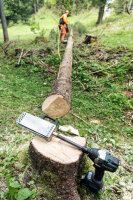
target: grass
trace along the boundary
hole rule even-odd
[[[80,22],[84,25],[85,25],[87,29],[87,33],[93,34],[97,36],[98,36],[100,43],[107,47],[107,46],[114,47],[120,46],[123,45],[128,48],[133,49],[133,42],[132,38],[133,32],[132,14],[131,13],[130,18],[128,14],[118,15],[112,14],[110,17],[103,20],[103,24],[99,26],[96,26],[97,15],[97,11],[95,10],[89,10],[91,11],[86,11],[83,13],[79,13],[76,15],[71,15],[68,19],[68,23],[71,25],[77,23],[75,22]],[[48,36],[52,28],[56,31],[58,30],[59,16],[55,14],[52,10],[47,10],[43,8],[42,8],[37,15],[33,15],[31,19],[29,21],[29,25],[25,25],[21,23],[15,24],[15,25],[8,28],[9,36],[10,36],[10,40],[20,40],[18,41],[25,40],[33,40],[39,34],[34,34],[31,30],[31,24],[34,17],[37,24],[39,22],[40,30],[44,29],[46,31],[46,35]],[[2,35],[2,31],[0,28],[0,40],[3,40]],[[83,41],[83,37],[81,37],[81,38]]]
[[[73,65],[73,86],[71,112],[77,115],[89,124],[88,126],[81,120],[69,113],[64,117],[58,120],[61,125],[69,124],[79,129],[81,136],[87,136],[87,147],[107,149],[113,155],[120,159],[120,167],[116,173],[112,173],[106,172],[104,179],[104,189],[97,195],[91,195],[92,199],[102,200],[106,199],[113,200],[117,199],[124,200],[126,199],[131,200],[132,184],[131,180],[132,166],[132,144],[133,139],[132,116],[133,101],[122,93],[126,90],[132,92],[133,84],[129,85],[132,77],[132,47],[130,44],[133,40],[128,36],[132,34],[132,30],[128,29],[131,19],[125,15],[117,17],[113,16],[105,20],[101,26],[95,28],[96,15],[92,12],[87,20],[83,20],[86,13],[76,16],[72,16],[68,19],[74,24],[79,18],[87,28],[90,33],[100,35],[101,39],[97,44],[89,45],[85,45],[81,42],[85,35],[75,35],[75,41]],[[46,198],[47,199],[56,199],[56,193],[38,174],[31,166],[30,160],[28,156],[28,150],[30,142],[34,135],[16,125],[16,120],[20,113],[24,111],[31,113],[37,116],[42,116],[41,106],[42,102],[50,92],[57,75],[49,73],[46,69],[40,66],[38,61],[41,60],[54,70],[58,69],[60,61],[57,51],[57,44],[55,40],[48,43],[44,43],[34,44],[33,40],[35,36],[30,31],[29,26],[19,24],[9,28],[10,37],[15,41],[11,43],[6,56],[0,48],[0,92],[1,104],[0,111],[1,115],[0,122],[0,142],[1,146],[0,150],[1,190],[0,194],[2,200],[17,199],[23,190],[26,191],[27,198],[34,199]],[[41,26],[46,26],[49,30],[56,27],[57,16],[48,11],[42,9],[40,13],[36,16]],[[20,54],[15,55],[15,49],[24,47],[24,52],[31,50],[33,54],[23,57],[20,67],[16,65]],[[83,171],[84,173],[90,169],[90,163],[87,157]],[[79,192],[84,200],[88,199],[85,190],[79,188]],[[62,56],[65,48],[61,45],[61,54]],[[94,124],[93,119],[101,121]],[[21,33],[28,31],[25,37]],[[47,15],[43,17],[44,11]],[[51,24],[49,20],[53,20]],[[103,30],[104,34],[100,34]]]
[[[128,17],[130,16],[127,14],[119,15],[117,16],[114,14],[108,18],[106,18],[103,22],[103,24],[97,27],[94,27],[94,23],[88,28],[92,28],[91,29],[90,33],[95,34],[100,38],[101,42],[104,46],[108,46],[115,47],[123,45],[128,48],[133,49],[133,43],[132,39],[133,29],[132,17]]]

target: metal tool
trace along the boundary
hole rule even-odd
[[[54,119],[46,115],[43,115],[42,118],[37,117],[25,112],[23,112],[17,120],[16,122],[20,125],[26,128],[37,135],[46,139],[49,140],[51,139],[52,135],[59,138],[64,141],[76,147],[88,155],[89,158],[94,162],[95,172],[96,173],[90,172],[90,171],[84,174],[83,175],[81,179],[81,186],[88,190],[88,189],[95,193],[97,193],[103,186],[103,181],[104,171],[106,171],[115,172],[117,169],[119,165],[119,160],[111,155],[110,153],[104,150],[96,149],[89,149],[86,147],[78,144],[61,135],[59,135],[55,133],[54,132],[58,123],[57,120]],[[55,124],[43,119],[46,119],[47,118],[55,122],[53,123]]]
[[[16,123],[17,123],[22,126],[26,128],[30,131],[41,137],[45,138],[47,140],[51,140],[52,134],[56,127],[58,122],[54,119],[46,115],[43,115],[41,120],[41,118],[40,118],[30,114],[26,112],[23,112],[16,121]],[[42,119],[46,119],[44,118],[47,118],[55,122],[54,123],[54,124],[48,121]]]

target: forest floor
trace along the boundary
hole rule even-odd
[[[133,188],[132,176],[133,170],[132,163],[133,165],[133,126],[133,82],[132,78],[133,54],[133,41],[131,37],[133,33],[133,25],[130,18],[126,15],[120,16],[112,16],[104,21],[101,26],[95,27],[96,16],[91,13],[85,23],[83,15],[81,19],[82,24],[75,26],[74,38],[73,73],[72,77],[73,83],[71,112],[64,117],[58,120],[60,125],[71,125],[75,128],[79,129],[80,135],[87,138],[87,146],[90,148],[104,148],[120,159],[120,166],[116,173],[112,173],[106,172],[104,179],[104,188],[96,195],[91,194],[91,199],[104,200],[131,200]],[[34,135],[16,125],[16,120],[21,113],[25,111],[37,116],[42,116],[41,105],[44,100],[50,92],[54,81],[56,80],[59,66],[65,49],[65,45],[60,45],[60,49],[61,59],[57,51],[58,47],[58,32],[50,25],[53,30],[46,33],[44,41],[38,41],[34,40],[37,35],[30,32],[23,36],[25,26],[21,27],[21,33],[19,39],[16,31],[14,36],[14,28],[21,25],[19,24],[10,28],[12,31],[11,38],[13,39],[5,50],[2,42],[0,48],[0,81],[1,79],[0,92],[1,103],[0,110],[1,115],[0,122],[0,156],[1,160],[0,164],[1,186],[0,196],[1,200],[18,199],[16,200],[32,199],[40,200],[46,199],[50,200],[57,199],[56,192],[38,174],[32,167],[28,154],[28,150],[30,142]],[[98,36],[98,41],[90,45],[82,44],[85,37],[84,27],[86,27],[88,33],[94,34]],[[87,157],[82,172],[82,173],[94,168]],[[87,195],[84,189],[78,188],[83,200],[87,200]],[[24,52],[20,65],[17,64],[22,48]],[[73,23],[78,22],[76,15],[70,18]],[[53,20],[54,25],[58,20]],[[37,19],[43,18],[38,15]],[[50,39],[48,36],[51,31]],[[42,24],[43,21],[38,21]]]

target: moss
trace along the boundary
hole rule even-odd
[[[43,169],[41,173],[41,176],[45,178],[46,183],[49,183],[50,186],[54,187],[57,182],[59,181],[60,177],[56,174],[54,172],[48,171]]]

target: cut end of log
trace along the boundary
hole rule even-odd
[[[42,157],[49,159],[53,161],[64,165],[68,165],[74,163],[76,163],[79,159],[82,154],[82,151],[71,145],[63,141],[58,138],[52,137],[52,140],[49,142],[44,139],[37,136],[32,140],[32,145],[35,150],[36,151],[40,153]],[[75,142],[83,146],[87,145],[86,144],[86,139],[82,137],[77,136],[72,138],[67,136],[65,136],[65,137],[70,139]]]
[[[54,95],[52,95],[46,98],[47,99],[43,102],[42,107],[42,111],[49,116],[53,118],[59,118],[65,115],[69,112],[70,108],[67,102],[65,101],[67,100],[64,100],[63,96],[56,94]]]

